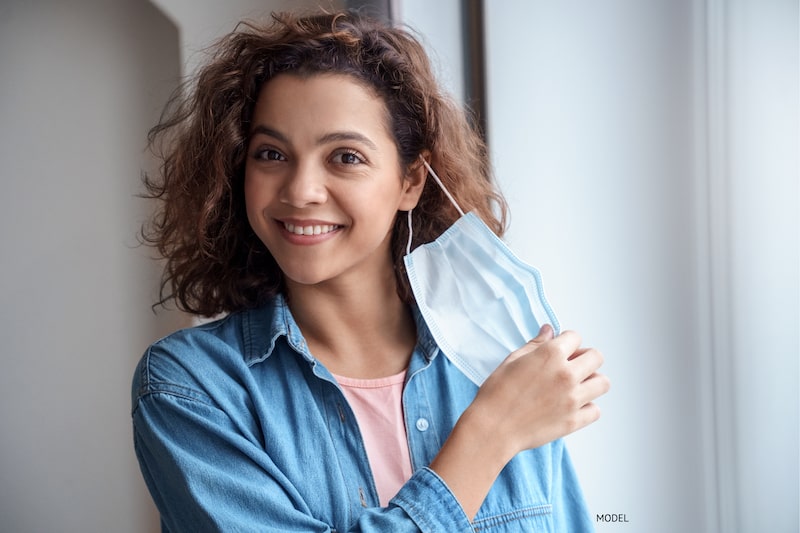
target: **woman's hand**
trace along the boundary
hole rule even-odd
[[[581,337],[573,331],[566,331],[554,338],[552,326],[544,325],[537,337],[510,355],[485,381],[469,410],[469,414],[487,435],[493,435],[508,445],[508,460],[520,451],[540,446],[582,428],[598,419],[601,410],[592,402],[610,389],[608,377],[597,372],[603,361],[602,353],[592,348],[580,348]]]
[[[609,390],[610,382],[606,376],[597,372],[603,361],[601,353],[595,349],[580,347],[581,340],[577,332],[567,331],[554,338],[552,326],[544,325],[535,339],[508,356],[483,384],[474,400],[461,417],[430,467],[442,477],[456,496],[468,517],[473,518],[497,476],[514,455],[523,450],[538,447],[582,428],[598,419],[601,411],[592,401]]]

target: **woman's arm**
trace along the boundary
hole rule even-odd
[[[543,445],[575,431],[595,421],[600,415],[599,408],[592,402],[611,387],[607,377],[596,372],[602,363],[602,355],[595,349],[580,349],[580,338],[576,333],[568,331],[553,339],[553,329],[546,324],[535,339],[510,355],[489,377],[481,387],[475,399],[463,414],[430,467],[440,475],[455,495],[470,520],[474,517],[499,473],[517,452]]]

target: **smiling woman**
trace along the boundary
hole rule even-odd
[[[388,114],[382,99],[347,75],[318,75],[306,77],[283,74],[272,79],[261,91],[253,115],[254,126],[245,171],[245,197],[250,225],[278,263],[291,292],[302,290],[298,285],[317,285],[317,289],[355,281],[367,287],[385,283],[385,272],[391,271],[391,229],[397,212],[410,210],[418,201],[424,182],[424,166],[418,165],[404,174],[392,136],[385,121],[374,119]]]
[[[596,371],[603,361],[598,351],[582,347],[576,332],[557,335],[547,326],[508,356],[480,387],[450,363],[454,353],[443,354],[413,297],[403,259],[408,251],[435,240],[459,218],[460,206],[477,214],[492,240],[503,231],[504,202],[489,175],[485,147],[460,110],[439,90],[421,46],[406,32],[348,12],[307,16],[277,15],[269,26],[245,25],[221,41],[212,62],[200,71],[195,91],[174,99],[164,121],[152,131],[151,142],[164,142],[161,174],[145,180],[151,195],[161,201],[161,210],[143,234],[167,259],[162,288],[187,311],[207,315],[228,313],[224,319],[177,332],[153,344],[143,356],[133,380],[133,421],[135,445],[142,472],[160,512],[165,531],[506,531],[584,531],[592,528],[562,436],[595,421],[600,414],[592,401],[608,390],[608,380]],[[426,179],[435,166],[439,183]]]

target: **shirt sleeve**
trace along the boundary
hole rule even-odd
[[[307,503],[293,487],[286,475],[278,469],[264,449],[243,436],[232,419],[200,391],[172,384],[158,383],[135,397],[133,414],[134,446],[145,481],[160,512],[164,532],[231,531],[335,532],[334,526],[313,517]],[[386,507],[365,509],[350,527],[350,532],[415,532],[419,531],[449,533],[472,530],[470,523],[454,496],[440,478],[430,469],[419,469]]]
[[[596,531],[591,520],[573,465],[563,440],[554,441],[553,452],[553,467],[552,494],[554,532],[587,533]]]

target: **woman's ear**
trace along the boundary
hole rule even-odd
[[[418,159],[410,164],[407,172],[403,180],[403,190],[398,210],[403,211],[407,211],[416,207],[423,190],[427,177],[427,171],[422,159],[430,157],[430,153],[426,151],[420,155]]]

